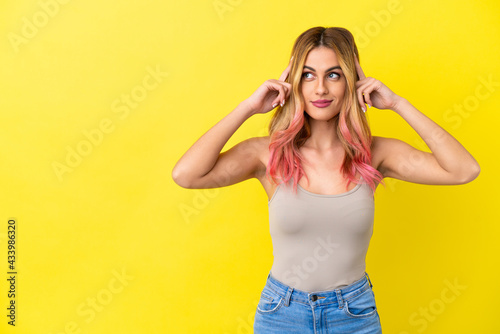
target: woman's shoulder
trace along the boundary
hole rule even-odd
[[[390,159],[396,154],[398,149],[402,144],[407,146],[408,144],[401,140],[395,138],[378,136],[372,136],[371,150],[372,160],[372,167],[376,168],[380,172],[384,174],[383,169],[384,169],[383,164],[385,159]]]
[[[270,136],[268,135],[266,136],[264,136],[254,137],[255,140],[259,149],[261,156],[267,164],[267,157],[269,153]]]
[[[376,136],[372,136],[372,140],[371,147],[372,154],[375,153],[379,155],[386,154],[391,151],[394,147],[400,143],[405,143],[399,139],[388,137]]]
[[[253,145],[254,146],[260,150],[263,154],[267,149],[268,151],[270,140],[270,136],[268,135],[266,136],[260,136],[252,137],[248,140],[252,141]]]

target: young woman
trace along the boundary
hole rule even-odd
[[[456,139],[403,98],[392,91],[379,80],[365,76],[359,64],[359,54],[352,34],[344,28],[314,27],[301,34],[295,42],[290,63],[278,80],[268,79],[249,97],[196,141],[177,163],[171,175],[178,185],[189,189],[223,187],[252,178],[258,178],[268,195],[269,214],[274,260],[256,310],[254,326],[255,333],[381,333],[381,326],[370,279],[365,270],[365,258],[373,231],[374,193],[378,184],[388,177],[421,184],[442,185],[465,184],[475,179],[480,171],[478,163]],[[401,116],[423,139],[433,153],[421,151],[398,139],[372,136],[367,122],[365,105],[379,109],[389,109]],[[269,112],[277,107],[269,125],[269,136],[250,138],[221,153],[222,148],[235,131],[252,115]]]

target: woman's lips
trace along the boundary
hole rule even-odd
[[[323,108],[328,107],[331,103],[333,101],[330,101],[326,102],[311,102],[313,105],[319,108]]]

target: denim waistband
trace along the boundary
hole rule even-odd
[[[297,289],[287,285],[272,276],[270,271],[267,278],[266,284],[277,293],[284,298],[285,306],[289,306],[290,301],[294,301],[309,304],[323,305],[330,304],[337,304],[339,308],[343,307],[344,302],[360,294],[366,290],[373,287],[370,279],[368,273],[365,272],[363,277],[347,286],[331,290],[314,292],[309,292]]]

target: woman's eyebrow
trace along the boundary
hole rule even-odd
[[[341,67],[339,66],[336,66],[332,67],[326,70],[325,72],[332,71],[330,70],[337,69],[341,69]],[[307,68],[315,72],[315,69],[311,67],[307,66],[304,66],[304,68]]]

